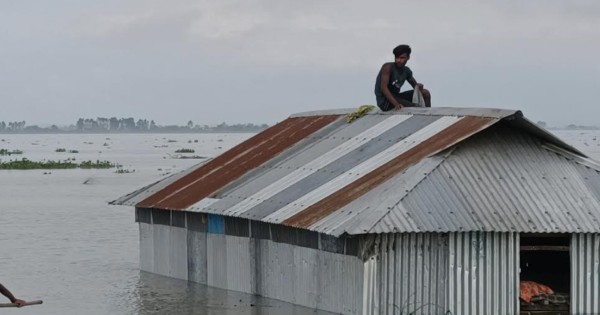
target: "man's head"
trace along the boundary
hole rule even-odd
[[[409,59],[410,59],[411,49],[409,45],[403,45],[405,44],[397,46],[393,49],[393,53],[395,57],[395,63],[399,68],[404,67]]]

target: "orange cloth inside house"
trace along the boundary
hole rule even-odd
[[[532,281],[520,281],[520,298],[526,302],[530,303],[532,297],[539,295],[546,294],[554,294],[553,290],[549,287],[545,285]]]

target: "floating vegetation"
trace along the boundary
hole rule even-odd
[[[53,160],[38,162],[40,161],[31,161],[25,158],[19,160],[13,160],[5,162],[0,161],[0,169],[5,170],[18,170],[41,169],[73,169],[77,168],[88,169],[103,169],[112,168],[116,166],[108,161],[102,161],[98,160],[94,162],[90,160],[79,163],[75,163],[70,160],[60,161],[51,161]]]
[[[197,155],[175,155],[170,157],[177,159],[206,159],[206,157]]]
[[[68,150],[68,151],[64,148],[58,148],[54,151],[56,152],[59,152],[63,153],[61,152],[75,153],[79,153],[79,151],[77,150]]]
[[[9,155],[7,156],[14,155],[18,155],[23,154],[23,151],[19,150],[14,150],[0,149],[0,156],[4,156]]]
[[[181,148],[183,149],[179,149],[174,152],[176,153],[195,153],[195,150],[193,149]]]
[[[97,169],[106,169],[115,167],[115,164],[112,163],[108,161],[103,161],[97,160],[94,162],[90,160],[83,162],[79,164],[79,168],[90,169],[92,168]]]
[[[118,169],[114,172],[118,174],[123,174],[134,173],[135,171],[136,170],[132,170],[121,168],[116,168]]]

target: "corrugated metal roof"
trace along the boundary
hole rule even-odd
[[[351,110],[338,110],[297,114],[171,182],[160,185],[162,189],[152,194],[144,189],[122,200],[140,200],[139,194],[145,198],[135,206],[212,213],[298,227],[334,235],[393,232],[454,231],[480,230],[487,231],[589,231],[600,228],[591,218],[595,218],[600,204],[598,190],[589,188],[600,181],[597,172],[581,175],[589,166],[597,165],[578,151],[522,117],[519,111],[488,109],[442,108],[428,109],[411,108],[392,112],[375,111],[350,124],[344,122],[344,115]],[[494,130],[502,130],[501,135],[487,132],[471,138],[500,121],[504,122]],[[554,180],[540,183],[539,172]],[[565,214],[561,211],[572,208],[577,209]],[[459,142],[460,148],[451,153]]]
[[[339,118],[339,116],[329,115],[331,116],[321,116],[290,118],[260,133],[212,160],[139,203],[137,207],[154,208],[177,209],[186,208],[210,195],[231,182],[237,179],[249,171],[259,166],[307,136]]]
[[[555,232],[596,232],[600,230],[600,194],[597,185],[600,178],[598,172],[580,164],[571,162],[567,157],[546,150],[539,138],[498,126],[466,141],[432,173],[418,185],[400,202],[401,206],[391,210],[370,232],[380,233],[391,232],[409,223],[417,228],[413,232],[435,231],[439,232],[458,231]]]

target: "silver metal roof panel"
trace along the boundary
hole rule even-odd
[[[534,137],[502,128],[502,132],[488,131],[463,143],[454,153],[422,182],[414,188],[401,203],[419,227],[415,232],[436,231],[502,231],[533,232],[600,232],[600,202],[596,188],[590,188],[593,182],[582,177],[580,169],[585,166],[574,163],[566,163],[567,159],[542,148],[542,143]],[[393,211],[372,231],[389,232],[399,225],[406,214],[399,211]],[[589,173],[594,179],[600,181],[600,175]]]

